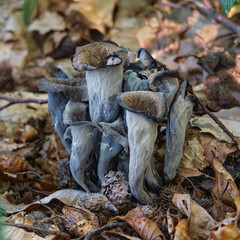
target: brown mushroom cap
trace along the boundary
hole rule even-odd
[[[124,50],[124,48],[120,47],[115,43],[110,41],[104,41],[100,42],[96,42],[80,47],[76,48],[76,52],[72,58],[72,62],[73,66],[77,71],[90,70],[97,69],[95,68],[105,67],[110,64],[108,62],[108,56],[110,55],[114,55],[118,52]],[[115,65],[119,64],[119,62]]]
[[[166,114],[167,109],[165,100],[162,94],[158,92],[142,91],[136,91],[132,92],[125,92],[118,95],[118,97],[119,105],[125,109],[136,113],[141,113],[150,118],[151,118],[155,119],[158,123],[162,121]]]

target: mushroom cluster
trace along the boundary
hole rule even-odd
[[[57,78],[48,78],[41,79],[38,85],[40,91],[48,92],[48,104],[55,128],[70,155],[70,168],[73,176],[77,183],[87,192],[98,192],[108,173],[112,170],[123,171],[128,175],[131,192],[137,201],[146,204],[158,199],[158,193],[163,184],[163,178],[170,181],[175,177],[177,168],[181,160],[186,128],[194,106],[194,96],[186,94],[186,80],[180,84],[177,72],[170,71],[159,65],[146,50],[142,48],[137,51],[138,62],[134,52],[111,41],[93,42],[77,48],[75,54],[71,57],[72,64],[60,64],[57,68]],[[167,119],[166,136],[166,147],[164,165],[164,172],[159,175],[156,168],[154,156],[159,129],[159,125]]]

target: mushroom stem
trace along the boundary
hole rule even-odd
[[[186,132],[187,124],[191,116],[195,102],[195,98],[192,94],[185,97],[185,93],[187,82],[186,80],[183,81],[179,89],[175,100],[171,108],[168,121],[166,132],[166,146],[165,153],[164,170],[166,182],[167,181],[174,179],[176,175],[176,171],[180,163],[182,156],[183,148]]]
[[[134,197],[140,202],[146,204],[153,202],[150,196],[144,187],[144,183],[145,175],[147,167],[150,163],[154,149],[154,144],[156,140],[157,136],[157,128],[158,124],[153,120],[143,116],[142,114],[138,114],[127,110],[126,112],[126,116],[128,128],[128,133],[130,153],[129,176],[129,180],[131,191]]]
[[[152,191],[156,192],[160,190],[162,186],[163,185],[162,180],[157,171],[154,160],[155,160],[153,156],[150,161],[148,166],[147,167],[145,178],[147,184],[150,188]]]
[[[119,107],[118,103],[116,99],[118,93],[122,91],[123,73],[123,64],[121,64],[104,68],[101,68],[89,71],[86,72],[86,76],[87,84],[89,99],[89,109],[91,120],[97,122],[112,122],[118,117]]]
[[[54,126],[54,127],[56,131],[60,137],[62,142],[70,155],[71,153],[71,144],[72,144],[70,139],[65,139],[64,136],[66,129],[70,126],[66,124],[64,124],[63,119],[63,113],[66,105],[69,100],[64,94],[65,93],[50,93],[49,91],[48,96],[48,107],[53,120]]]
[[[111,170],[111,162],[113,158],[117,156],[120,151],[124,148],[125,150],[128,149],[128,143],[122,120],[120,117],[112,123],[106,123],[102,122],[99,124],[102,128],[102,132],[103,132],[100,151],[100,156],[98,166],[98,175],[102,183],[105,179],[105,175]]]
[[[98,164],[98,176],[101,182],[104,182],[104,178],[107,173],[111,170],[111,161],[114,157],[118,156],[117,155],[123,148],[120,144],[116,142],[108,135],[104,133],[103,132],[102,138],[100,152],[100,156]]]
[[[99,188],[91,181],[89,176],[86,176],[86,171],[88,167],[91,163],[91,156],[94,145],[93,131],[95,126],[89,122],[81,122],[83,123],[75,124],[71,125],[72,141],[72,152],[70,160],[70,168],[73,176],[75,180],[85,191],[90,192],[90,191],[95,192],[99,191]]]

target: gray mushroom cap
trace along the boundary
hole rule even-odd
[[[142,91],[136,91],[134,92],[125,92],[118,95],[118,97],[119,105],[123,108],[129,111],[142,114],[149,118],[151,118],[158,122],[162,122],[165,116],[167,111],[166,104],[165,100],[162,94],[158,92]]]
[[[64,124],[68,124],[69,125],[73,124],[77,122],[85,121],[89,120],[88,109],[88,104],[80,102],[77,102],[71,99],[70,99],[67,104],[63,113],[63,120]]]
[[[137,56],[139,59],[139,61],[141,61],[147,69],[157,68],[157,64],[156,62],[151,55],[147,50],[143,48],[139,48],[137,51]]]
[[[67,79],[63,78],[64,79],[58,78],[43,78],[39,80],[38,87],[41,92],[42,91],[50,93],[64,93],[66,97],[71,98],[77,101],[87,102],[88,100],[88,93],[87,89],[86,80],[85,78]]]
[[[66,78],[70,79],[77,78],[84,78],[85,76],[85,72],[80,72],[75,70],[71,63],[72,62],[61,62],[63,63],[59,63],[56,68],[56,71],[58,78]]]
[[[166,100],[167,105],[168,109],[169,109],[172,102],[177,91],[179,87],[178,72],[174,71],[165,70],[161,71],[158,71],[151,74],[148,78],[149,84],[149,88],[153,91],[157,91],[162,92]]]
[[[109,62],[109,56],[113,56],[119,52],[120,51],[127,51],[123,49],[125,48],[119,47],[116,43],[109,41],[104,41],[100,42],[96,42],[76,48],[76,52],[72,58],[71,58],[73,66],[77,71],[92,70],[99,68],[105,67],[109,65],[116,65],[121,63],[120,59],[116,62],[113,63]]]

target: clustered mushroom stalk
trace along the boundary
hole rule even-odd
[[[166,133],[166,141],[165,154],[164,169],[165,177],[166,181],[173,180],[176,175],[176,171],[180,163],[182,156],[183,148],[185,137],[187,124],[192,114],[195,103],[195,95],[187,95],[185,98],[185,92],[187,84],[187,80],[184,80],[181,85],[179,89],[175,100],[171,108],[168,121]]]
[[[103,183],[108,172],[112,170],[124,169],[124,172],[128,174],[131,191],[136,200],[146,205],[159,197],[155,194],[162,188],[162,179],[156,169],[154,155],[159,124],[165,119],[169,110],[166,140],[166,147],[164,169],[165,179],[171,180],[175,177],[177,168],[180,163],[187,124],[192,112],[194,100],[191,95],[185,98],[186,82],[183,82],[179,89],[179,80],[176,72],[166,70],[164,66],[157,63],[146,49],[139,49],[137,55],[139,59],[135,63],[135,54],[127,48],[122,47],[111,41],[94,42],[78,48],[72,59],[72,67],[69,63],[59,65],[57,69],[59,78],[41,79],[38,86],[41,91],[49,92],[49,109],[52,116],[55,128],[70,155],[70,167],[73,177],[86,192],[94,192],[99,191],[99,182],[94,174],[97,172],[99,180]],[[124,159],[120,163],[119,159]]]
[[[119,47],[115,44],[111,43],[97,42],[78,48],[75,54],[72,59],[73,66],[77,71],[81,71],[86,70],[86,76],[87,86],[89,98],[89,109],[91,120],[97,122],[113,122],[118,116],[119,111],[119,107],[118,103],[116,99],[118,93],[122,91],[123,73],[123,67],[125,60],[127,56],[127,51],[124,49]]]
[[[150,203],[154,196],[149,194],[146,189],[144,181],[147,168],[150,163],[153,156],[155,142],[157,138],[158,128],[158,122],[160,122],[164,119],[166,112],[166,106],[165,101],[161,93],[157,93],[146,91],[136,91],[134,92],[129,92],[121,93],[118,98],[120,106],[126,110],[126,119],[128,130],[128,137],[130,153],[129,174],[129,182],[132,194],[136,199],[142,203]],[[163,185],[159,181],[157,187]]]

